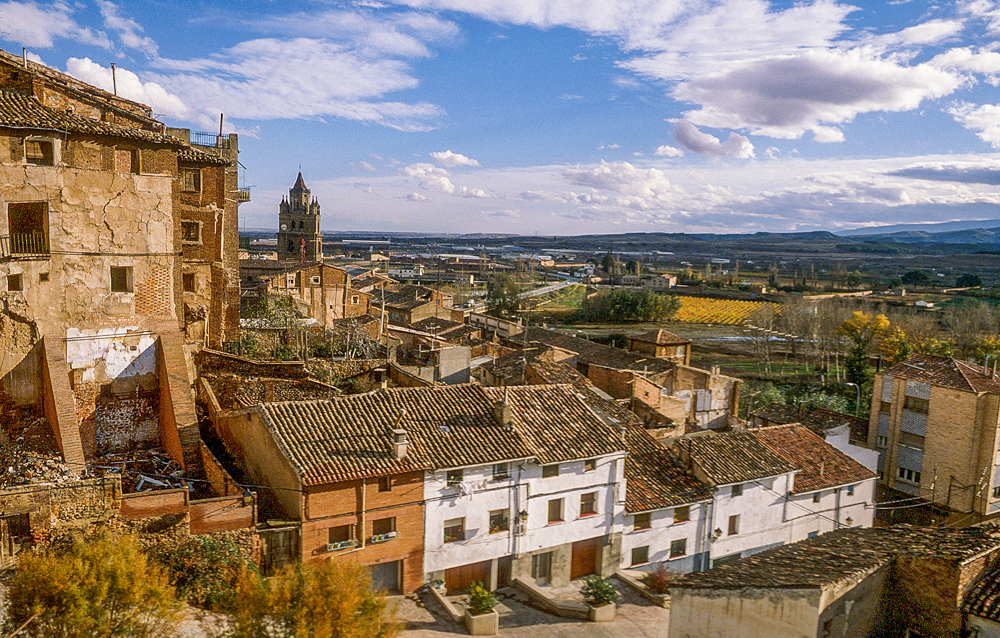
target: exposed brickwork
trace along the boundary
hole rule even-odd
[[[81,441],[85,457],[90,458],[96,457],[97,443],[97,429],[95,417],[98,392],[96,384],[81,384],[74,386],[74,396],[76,408],[76,414],[79,425]]]
[[[171,278],[169,270],[165,268],[155,267],[150,269],[148,278],[144,281],[135,283],[135,310],[136,314],[151,316],[171,315],[172,311]]]
[[[64,459],[68,463],[82,466],[85,462],[84,452],[76,416],[76,406],[73,392],[70,386],[62,340],[58,336],[46,335],[43,339],[43,382],[46,390],[44,401],[45,415],[52,427]]]
[[[161,440],[165,449],[180,462],[189,473],[201,472],[201,456],[199,450],[200,436],[198,426],[198,420],[186,365],[183,337],[178,330],[160,332],[157,365],[160,380]],[[179,453],[181,458],[175,457]]]

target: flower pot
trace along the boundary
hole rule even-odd
[[[466,627],[470,635],[477,636],[493,636],[498,635],[499,629],[499,615],[496,610],[492,610],[483,614],[473,615],[466,609],[464,618]]]
[[[597,622],[608,622],[614,620],[616,612],[616,603],[607,603],[599,606],[593,606],[588,604],[590,621]]]

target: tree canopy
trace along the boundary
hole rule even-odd
[[[902,276],[902,283],[908,285],[927,285],[930,281],[930,276],[925,271],[919,270],[914,270],[906,273]]]
[[[622,288],[600,291],[597,295],[584,300],[580,312],[580,318],[586,321],[605,322],[655,322],[664,321],[672,317],[680,306],[680,301],[676,296],[659,294],[647,289]]]
[[[519,306],[519,287],[517,281],[511,275],[501,274],[493,278],[487,285],[487,294],[486,298],[487,314],[504,319],[512,319],[517,317]]]
[[[979,276],[970,274],[963,274],[958,277],[955,284],[959,287],[978,287],[982,285],[981,279]]]

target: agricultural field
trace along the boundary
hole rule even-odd
[[[776,312],[779,308],[778,304],[767,302],[732,300],[682,296],[679,298],[681,303],[680,307],[673,317],[671,321],[694,323],[703,323],[729,325],[741,325],[757,310],[771,305]]]

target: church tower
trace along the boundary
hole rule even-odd
[[[289,191],[287,199],[283,198],[279,206],[278,259],[284,262],[310,262],[322,260],[322,238],[320,230],[320,205],[317,200],[311,197],[311,192],[306,186],[300,171],[294,185]]]

